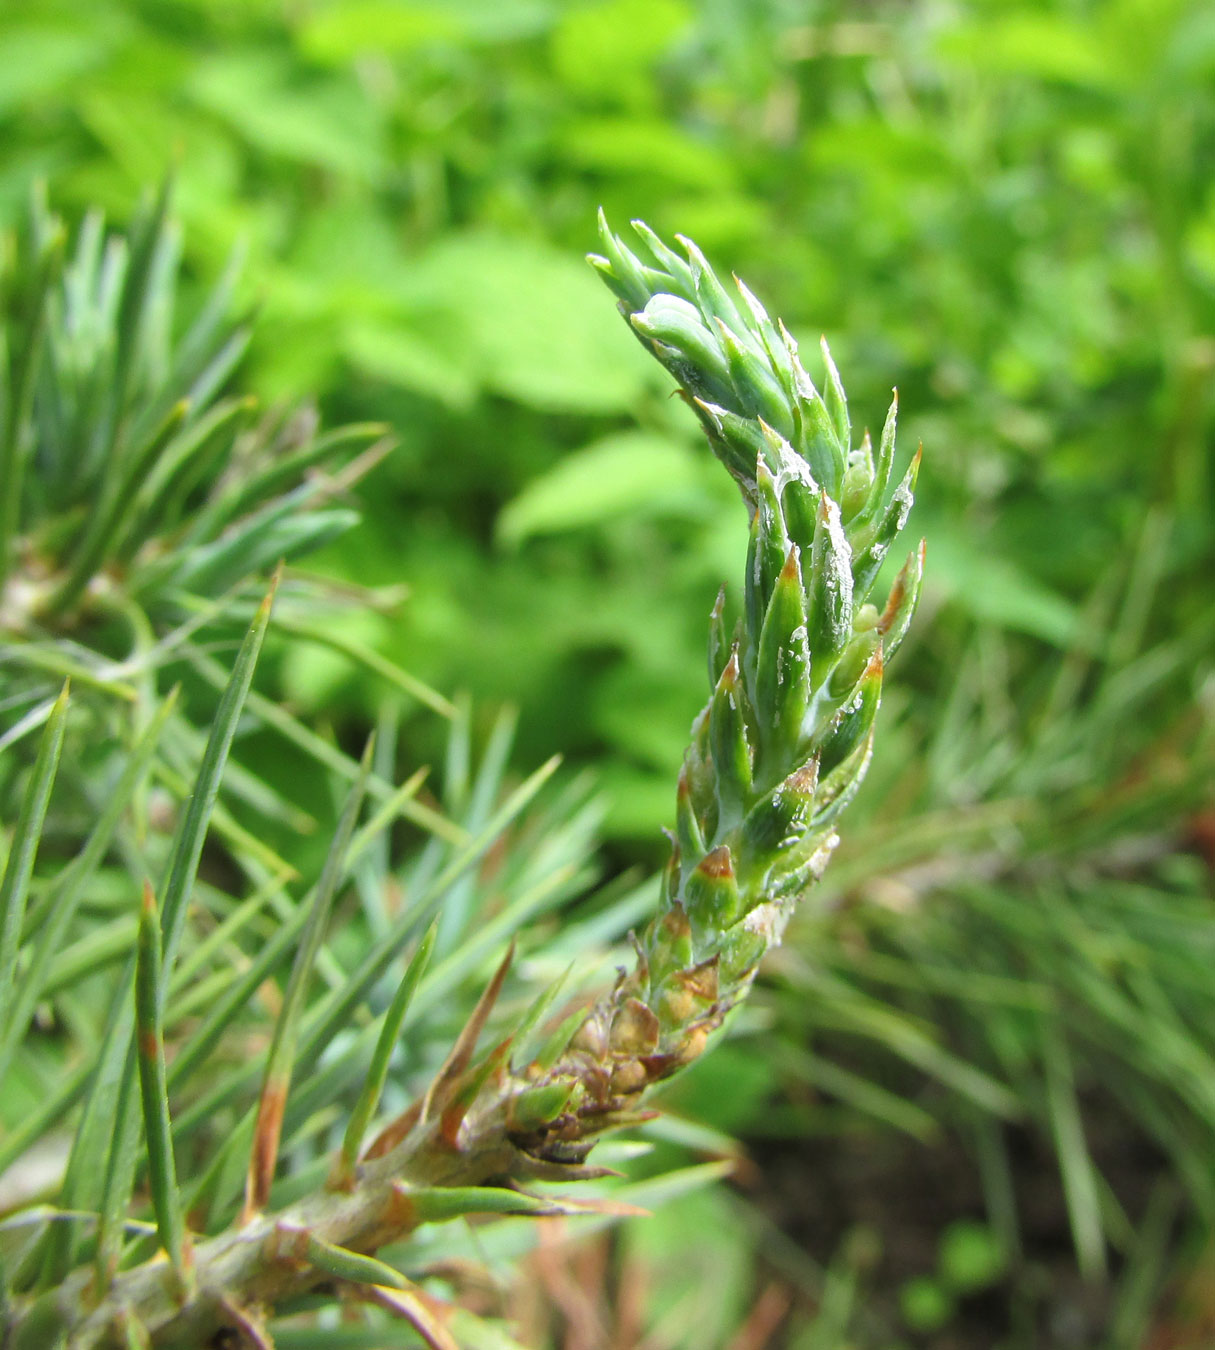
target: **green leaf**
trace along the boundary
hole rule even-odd
[[[610,414],[629,410],[654,380],[644,354],[625,340],[613,315],[604,306],[598,285],[582,264],[544,244],[487,231],[447,235],[414,262],[409,285],[419,308],[436,307],[457,323],[477,380],[491,391],[544,411]]]
[[[761,763],[766,764],[772,755],[776,765],[788,766],[796,753],[803,721],[809,704],[811,655],[807,638],[805,600],[799,554],[796,545],[791,545],[783,568],[774,586],[758,639],[756,658],[755,702],[761,735]]]
[[[435,334],[424,332],[419,321],[403,316],[393,321],[364,317],[351,318],[342,335],[341,344],[347,360],[359,371],[374,378],[437,400],[456,410],[468,410],[474,402],[478,384],[476,367],[469,363],[465,351],[451,350]]]
[[[372,102],[359,96],[356,85],[332,79],[306,81],[277,51],[247,49],[202,57],[189,80],[185,92],[202,109],[221,117],[235,134],[251,146],[272,156],[369,181],[377,180],[385,168],[381,131]]]
[[[430,0],[430,4],[404,0],[345,0],[310,14],[297,27],[297,40],[302,50],[310,59],[345,68],[352,60],[369,55],[403,57],[429,47],[473,46],[531,36],[550,27],[554,10],[553,0],[501,0],[489,7],[480,0]]]
[[[291,1229],[285,1224],[278,1224],[271,1239],[274,1250],[289,1260],[307,1262],[336,1279],[359,1284],[381,1285],[396,1289],[409,1287],[409,1282],[401,1273],[385,1263],[365,1254],[357,1253],[325,1241],[306,1229]]]
[[[298,555],[319,549],[352,528],[359,520],[358,512],[344,508],[298,510],[315,490],[306,486],[255,513],[210,544],[198,547],[165,570],[159,569],[138,577],[139,588],[145,592],[153,586],[175,586],[208,594],[219,594],[280,560],[291,561]]]
[[[654,514],[695,504],[694,492],[700,480],[697,462],[686,448],[663,437],[640,431],[614,434],[560,458],[549,470],[531,481],[501,512],[496,526],[499,540],[514,546],[533,536],[577,530],[623,516]]]
[[[567,8],[551,37],[552,64],[562,82],[580,95],[600,95],[614,102],[647,99],[646,80],[651,67],[691,22],[694,12],[681,0],[609,0],[605,3]]]
[[[361,56],[386,53],[405,54],[439,39],[456,39],[464,36],[465,26],[458,18],[437,4],[402,3],[397,0],[350,0],[343,4],[307,13],[296,29],[296,42],[310,59],[341,66]]]
[[[491,1186],[461,1187],[409,1188],[402,1185],[400,1189],[402,1200],[407,1202],[419,1222],[443,1222],[475,1214],[513,1215],[518,1214],[557,1214],[568,1212],[560,1199],[536,1196],[514,1190]]]
[[[742,808],[752,792],[752,748],[748,743],[745,707],[746,696],[740,675],[736,648],[725,668],[710,702],[709,735],[716,777],[716,785],[723,818],[718,825],[718,838],[736,824],[741,817]]]
[[[677,187],[693,189],[719,189],[732,187],[738,179],[736,163],[714,144],[668,121],[645,117],[602,116],[575,118],[561,129],[558,145],[572,165],[598,173],[637,176],[646,175]]]
[[[956,62],[964,62],[967,69],[1002,75],[1020,75],[1032,80],[1055,80],[1106,91],[1122,83],[1124,74],[1097,26],[1057,14],[1014,12],[992,15],[984,21],[962,24],[941,35],[938,46],[945,57]]]
[[[88,22],[90,15],[78,13],[60,23],[6,24],[4,34],[5,61],[0,65],[0,114],[9,116],[35,99],[53,95],[105,60],[118,34],[110,26],[119,17],[111,11],[104,22]]]

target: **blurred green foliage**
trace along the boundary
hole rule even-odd
[[[1136,1232],[1085,1148],[1086,1104],[1105,1088],[1169,1158],[1209,1223],[1212,1035],[1210,873],[1177,849],[1202,835],[1212,765],[1215,362],[1215,12],[1200,0],[978,0],[974,4],[765,0],[436,0],[429,5],[380,0],[28,0],[0,13],[0,214],[13,218],[37,175],[67,211],[97,202],[123,221],[146,186],[172,170],[190,267],[204,281],[243,240],[246,296],[263,310],[245,381],[270,401],[313,390],[330,420],[387,420],[402,442],[363,494],[368,522],[323,555],[331,575],[411,587],[400,614],[339,615],[341,636],[378,649],[438,687],[519,704],[521,765],[558,750],[594,763],[613,796],[608,826],[620,861],[655,862],[688,725],[702,698],[704,615],[740,555],[738,505],[685,413],[619,321],[578,254],[594,244],[594,207],[688,235],[778,303],[798,337],[829,336],[859,422],[878,422],[897,383],[906,445],[925,443],[917,516],[929,542],[928,597],[883,716],[882,747],[852,834],[777,978],[778,1084],[743,1088],[724,1050],[683,1089],[689,1115],[777,1135],[876,1121],[925,1141],[960,1133],[978,1158],[994,1232],[1015,1256],[1017,1218],[1001,1129],[1028,1122],[1053,1140],[1081,1265],[1095,1276],[1108,1237],[1128,1272],[1114,1319],[1132,1345],[1169,1223]],[[287,656],[281,678],[297,708],[366,722],[384,688],[310,646]],[[854,1316],[869,1266],[845,1252],[815,1287],[840,1329]],[[797,1262],[768,1238],[764,1258],[787,1273]],[[404,734],[430,749],[426,724],[406,721]]]
[[[610,753],[617,833],[652,841],[699,689],[701,622],[733,551],[734,503],[694,447],[695,437],[576,260],[592,240],[593,207],[687,233],[781,301],[796,333],[828,332],[859,409],[880,418],[891,382],[899,384],[908,431],[928,448],[923,489],[935,596],[954,626],[976,620],[1064,647],[1076,636],[1080,602],[1156,503],[1175,520],[1169,555],[1184,577],[1151,620],[1161,633],[1195,597],[1209,536],[1212,305],[1215,300],[1215,202],[1209,186],[1215,29],[1208,6],[1182,0],[898,5],[523,0],[312,4],[31,0],[0,17],[0,204],[13,212],[35,174],[52,177],[60,204],[98,202],[125,218],[141,190],[173,167],[192,262],[213,272],[237,239],[248,244],[247,288],[265,309],[248,379],[270,397],[315,389],[332,417],[385,418],[404,442],[369,497],[373,526],[329,555],[329,569],[373,581],[408,579],[416,595],[399,622],[364,621],[362,633],[436,683],[522,704],[524,752]],[[307,704],[362,698],[301,655],[292,691]]]

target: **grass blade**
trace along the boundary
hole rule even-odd
[[[456,713],[455,705],[420,679],[369,647],[345,636],[336,630],[328,630],[284,616],[279,621],[279,626],[284,632],[332,650],[369,670],[405,693],[446,718],[454,718]]]
[[[429,960],[436,936],[436,925],[432,924],[419,945],[396,991],[385,1018],[364,1086],[350,1118],[331,1186],[335,1189],[344,1189],[353,1177],[367,1126],[378,1106],[392,1056],[408,1008]]]
[[[483,831],[457,851],[439,875],[422,885],[413,903],[371,947],[343,986],[332,990],[305,1014],[297,1066],[305,1069],[315,1063],[341,1027],[348,1026],[355,1009],[424,922],[432,920],[449,887],[482,859],[513,821],[525,810],[561,761],[555,756],[520,785],[495,813]],[[234,1070],[222,1084],[180,1114],[175,1128],[179,1140],[211,1118],[220,1106],[236,1097],[256,1074],[256,1066],[248,1064]],[[444,992],[481,960],[484,951],[503,941],[520,919],[518,902],[506,915],[499,915],[479,938],[476,951],[440,984]],[[440,994],[426,995],[437,974],[433,970],[416,995],[429,1007]],[[172,1082],[185,1056],[193,1057],[195,1037],[188,1049],[174,1061],[169,1073]],[[278,958],[290,944],[277,933],[270,945]],[[258,973],[251,966],[248,977]]]
[[[233,483],[229,489],[204,506],[190,526],[185,539],[189,545],[215,536],[245,511],[304,478],[313,467],[329,460],[347,445],[383,438],[388,429],[384,423],[362,423],[335,429],[311,440],[299,449],[284,455],[272,457],[267,466]]]
[[[97,1213],[102,1208],[104,1187],[96,1159],[107,1157],[110,1137],[114,1133],[133,1018],[131,987],[134,969],[133,958],[129,958],[121,978],[117,981],[93,1071],[88,1077],[87,1093],[75,1132],[58,1201],[65,1210]],[[80,1226],[75,1221],[65,1221],[51,1226],[41,1280],[45,1288],[59,1284],[75,1263]],[[59,1116],[69,1108],[87,1079],[82,1075],[79,1085],[66,1085],[61,1102],[56,1102]],[[50,1123],[43,1113],[43,1130]]]
[[[37,254],[19,322],[21,339],[10,361],[0,332],[0,361],[8,366],[7,379],[0,384],[6,406],[0,408],[0,482],[5,485],[0,497],[0,593],[4,591],[15,540],[21,524],[21,504],[26,452],[25,441],[46,332],[50,293],[61,269],[66,236],[61,223],[50,219],[40,192],[32,203],[30,241]]]
[[[276,574],[238,653],[219,704],[185,814],[175,837],[162,906],[163,956],[165,971],[171,973],[186,920],[186,903],[196,875],[210,816],[218,794],[220,780],[250,687],[253,674],[269,622],[272,605],[282,569]]]
[[[82,889],[104,855],[123,812],[144,777],[166,722],[177,704],[176,688],[163,700],[128,759],[118,783],[110,795],[81,853],[61,874],[53,886],[38,929],[28,967],[11,1001],[0,1010],[0,1082],[15,1048],[25,1034],[38,1001],[42,997],[55,960],[63,951],[64,939],[78,905]]]
[[[216,802],[220,780],[248,692],[268,624],[281,569],[274,578],[237,655],[220,701],[185,812],[173,841],[160,916],[162,941],[161,967],[164,979],[170,981],[186,918],[187,901],[193,887],[210,818]],[[117,1096],[112,1140],[102,1202],[96,1263],[99,1284],[104,1288],[117,1266],[124,1234],[123,1220],[133,1189],[138,1160],[139,1104],[134,1085],[137,1066],[131,1021],[124,1026],[127,1049]]]
[[[253,692],[248,699],[248,707],[262,722],[309,755],[350,782],[357,776],[358,766],[352,758],[297,720],[272,700]],[[447,842],[462,845],[468,842],[467,832],[438,812],[406,796],[400,802],[400,813],[403,818]],[[225,675],[218,662],[191,650],[185,654],[194,667],[213,686],[222,687]],[[399,791],[378,776],[372,776],[368,783],[368,793],[380,801]]]
[[[283,1118],[294,1065],[306,990],[327,925],[370,772],[374,745],[373,737],[368,742],[355,783],[349,794],[311,904],[268,1054],[247,1178],[243,1219],[245,1223],[265,1207],[275,1168]]]
[[[41,739],[32,774],[22,803],[0,889],[0,1004],[10,1009],[15,991],[14,982],[19,942],[34,863],[63,744],[70,687],[66,682],[49,717]]]
[[[71,562],[69,573],[51,601],[52,610],[64,612],[74,605],[101,564],[132,509],[132,501],[139,486],[153,468],[187,416],[190,406],[183,400],[174,405],[159,427],[138,452],[130,456],[126,464],[115,467],[103,490],[104,498],[90,517]]]
[[[136,1085],[137,1077],[136,1048],[132,1035],[134,1019],[129,1015],[120,1026],[126,1049],[118,1047],[121,1056],[112,1121],[111,1140],[99,1212],[97,1247],[94,1260],[95,1276],[99,1288],[107,1288],[118,1269],[125,1233],[124,1222],[134,1188],[139,1149],[139,1100]],[[133,961],[125,985],[130,986],[134,970]]]
[[[1094,1163],[1086,1145],[1070,1056],[1064,1038],[1056,1029],[1044,1027],[1042,1042],[1048,1112],[1065,1193],[1065,1198],[1080,1271],[1086,1279],[1104,1279],[1106,1272],[1105,1242],[1100,1207],[1098,1179]]]
[[[167,1092],[163,1032],[165,982],[161,948],[159,915],[151,885],[145,881],[139,929],[135,987],[139,1075],[146,1136],[150,1190],[161,1244],[167,1253],[183,1290],[189,1287],[189,1250],[176,1178]]]

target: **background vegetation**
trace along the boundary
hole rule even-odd
[[[387,421],[402,442],[359,491],[366,521],[320,555],[330,577],[410,589],[399,607],[337,615],[335,633],[394,659],[446,694],[467,690],[486,721],[504,701],[520,709],[514,763],[524,772],[558,749],[608,791],[606,866],[642,876],[658,859],[688,725],[702,698],[704,620],[721,580],[737,573],[742,528],[733,492],[579,257],[594,241],[594,208],[684,233],[774,301],[806,346],[828,334],[858,422],[878,423],[897,383],[904,449],[924,441],[918,528],[930,540],[927,598],[883,710],[876,767],[832,869],[737,1036],[669,1097],[684,1144],[722,1151],[736,1134],[755,1164],[588,1254],[543,1257],[519,1312],[534,1343],[594,1344],[611,1309],[620,1343],[788,1345],[1203,1345],[1215,1310],[1201,1306],[1215,1204],[1215,923],[1211,902],[1215,613],[1211,446],[1215,357],[1215,16],[1197,0],[989,0],[971,5],[648,0],[278,3],[271,0],[29,0],[0,14],[0,213],[14,220],[37,176],[69,215],[98,202],[120,223],[171,168],[190,284],[215,276],[238,241],[247,249],[242,295],[262,311],[242,380],[268,402],[314,393],[328,421]],[[351,737],[386,713],[383,681],[309,645],[276,653],[274,684],[295,710]],[[433,719],[408,698],[390,710],[416,759],[443,754]],[[291,772],[266,745],[253,758],[272,781]],[[566,1259],[603,1298],[575,1299]]]

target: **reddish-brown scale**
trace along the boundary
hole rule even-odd
[[[705,876],[713,878],[728,878],[733,876],[734,872],[731,851],[727,845],[722,845],[708,852],[697,866],[696,870]]]
[[[586,1110],[590,1111],[596,1107],[600,1107],[611,1097],[610,1072],[599,1064],[587,1064],[580,1076],[585,1085],[588,1100]]]
[[[287,1083],[279,1078],[266,1083],[259,1105],[247,1181],[245,1206],[242,1212],[242,1222],[246,1223],[266,1205],[275,1168],[287,1093]]]
[[[640,1091],[647,1085],[648,1075],[644,1065],[638,1060],[629,1059],[619,1062],[613,1068],[611,1078],[611,1087],[614,1094],[630,1096]]]
[[[613,1020],[610,1042],[613,1051],[639,1055],[651,1053],[658,1045],[660,1030],[658,1018],[650,1008],[635,998],[629,998],[618,1011]]]
[[[441,1107],[439,1137],[450,1148],[457,1151],[459,1130],[465,1115],[488,1081],[500,1081],[508,1062],[511,1038],[507,1038],[496,1047],[477,1068],[470,1071],[461,1079],[449,1085],[449,1100]],[[433,1105],[442,1105],[436,1101]]]
[[[682,1066],[685,1061],[681,1056],[675,1053],[663,1053],[644,1057],[641,1062],[645,1068],[649,1083],[657,1082],[669,1076]]]
[[[885,608],[878,622],[877,626],[880,633],[885,634],[892,625],[905,598],[906,584],[903,574],[900,570],[893,585]],[[919,547],[920,565],[922,571],[926,556],[926,541],[921,540]]]
[[[501,1086],[506,1080],[509,1070],[509,1051],[514,1037],[508,1037],[496,1046],[489,1056],[492,1063],[490,1074],[491,1081],[497,1086]]]
[[[380,1157],[388,1153],[406,1138],[420,1119],[422,1102],[419,1098],[409,1108],[386,1126],[363,1154],[364,1161]]]
[[[691,925],[681,904],[669,909],[662,919],[660,924],[667,936],[676,941],[686,940],[691,934]]]
[[[438,1138],[444,1145],[454,1152],[459,1151],[459,1131],[468,1109],[468,1102],[458,1100],[450,1105],[440,1116]]]
[[[588,1017],[581,1025],[570,1042],[571,1049],[584,1052],[598,1061],[608,1052],[608,1034],[603,1018],[596,1013]]]
[[[699,1000],[709,1003],[716,1001],[719,987],[719,970],[720,956],[715,954],[712,958],[688,970],[677,972],[675,977],[689,993]]]
[[[394,1232],[406,1233],[417,1226],[416,1206],[405,1184],[399,1181],[393,1183],[384,1204],[380,1222],[386,1228]]]

